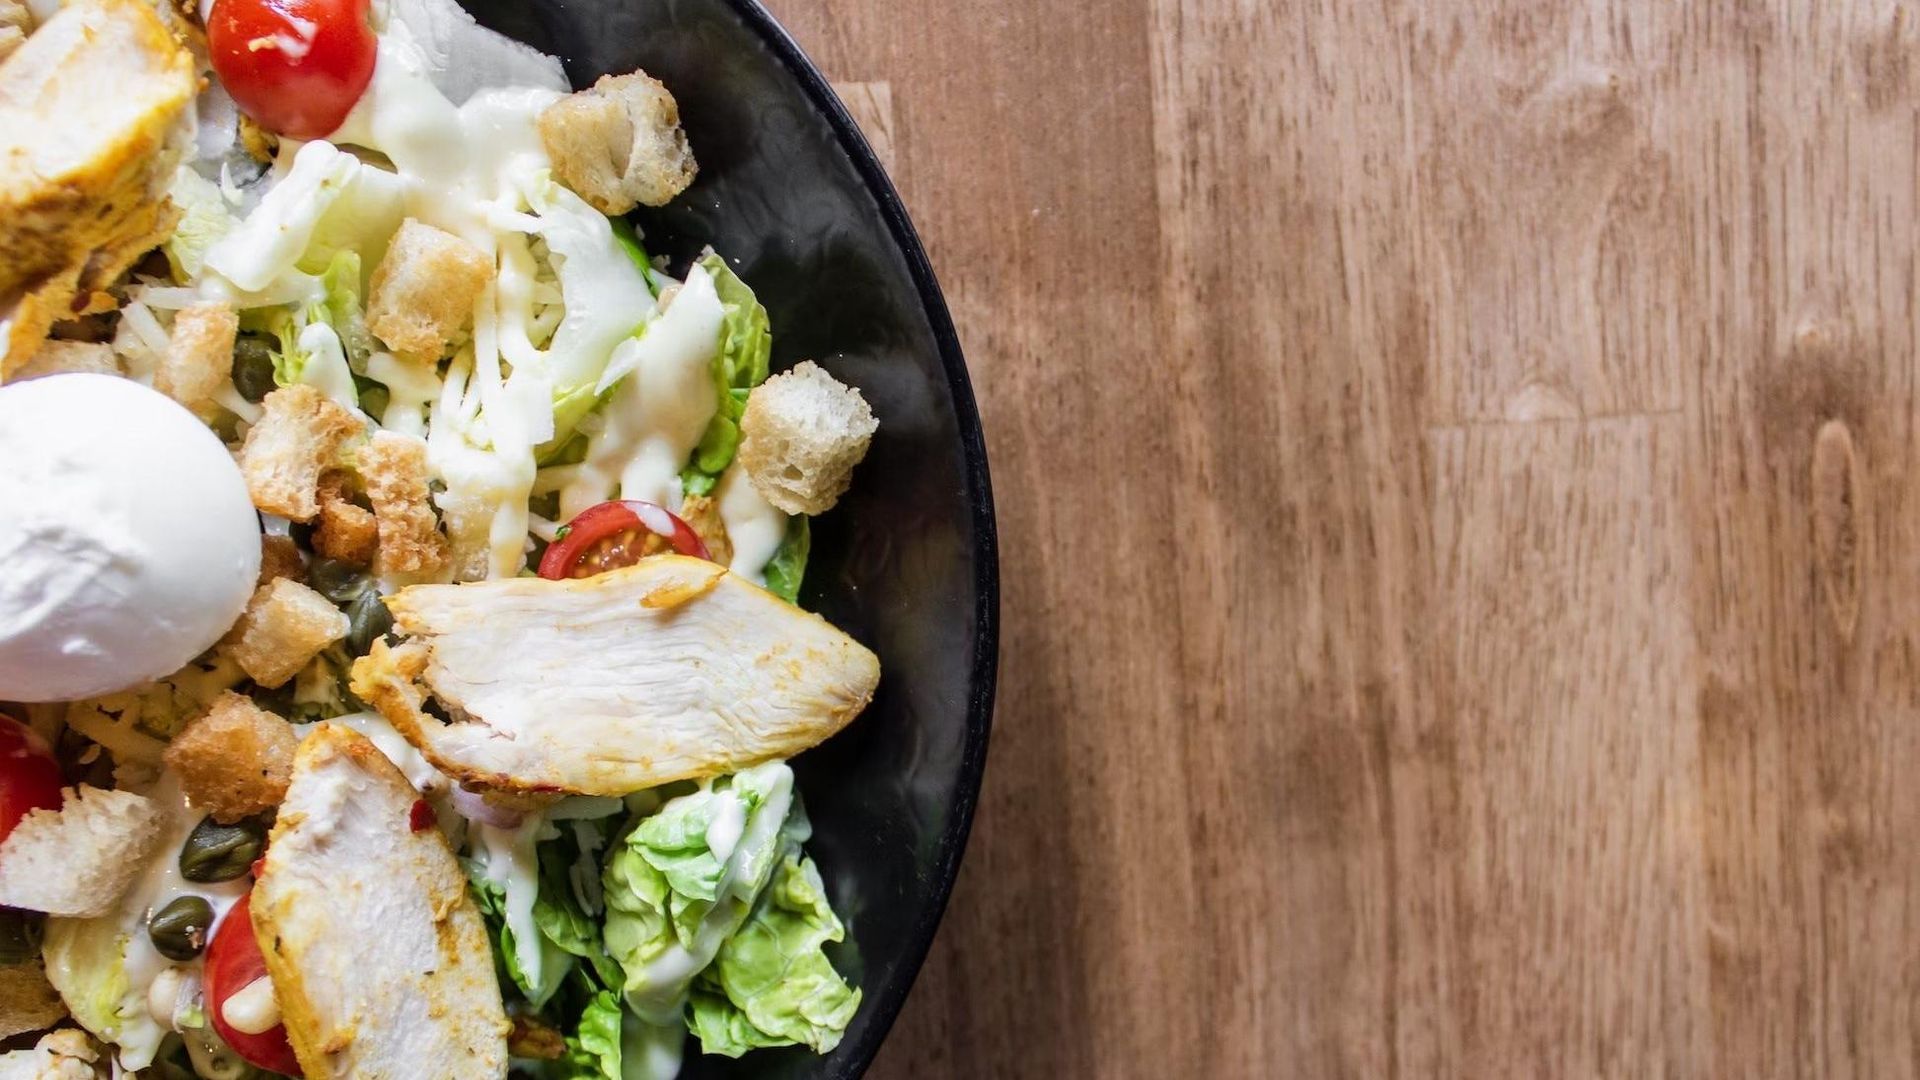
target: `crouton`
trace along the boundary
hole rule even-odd
[[[375,571],[383,575],[421,573],[442,567],[448,558],[448,541],[440,531],[429,498],[429,479],[425,444],[419,439],[396,433],[379,431],[360,452],[357,463],[378,527],[378,548],[374,560]]]
[[[282,717],[260,708],[243,696],[228,690],[216,698],[208,712],[191,722],[169,745],[162,760],[179,776],[189,804],[209,812],[218,821],[228,824],[278,806],[284,799],[299,738],[292,725]]]
[[[299,580],[304,577],[305,565],[298,546],[289,536],[263,535],[261,566],[256,585],[264,585],[277,578],[288,578]]]
[[[228,379],[232,370],[234,345],[238,329],[238,316],[225,301],[193,304],[177,313],[168,346],[154,373],[153,387],[192,410],[200,411]]]
[[[48,982],[41,960],[37,956],[20,963],[0,966],[0,1039],[49,1027],[66,1015],[66,1010],[57,993]]]
[[[858,391],[839,382],[812,361],[805,361],[786,373],[774,376],[751,392],[742,420],[738,460],[756,489],[772,505],[788,514],[819,514],[830,508],[850,485],[853,468],[864,458],[878,422]]]
[[[134,879],[143,871],[162,840],[163,816],[159,807],[147,798],[127,791],[98,789],[84,784],[64,792],[64,803],[60,810],[38,809],[24,816],[0,846],[0,905],[73,917],[97,917],[111,910]]]
[[[124,374],[118,359],[108,345],[98,343],[49,340],[42,343],[30,358],[6,379],[11,383],[50,375],[68,373]]]
[[[538,122],[541,139],[551,159],[556,177],[602,213],[618,216],[640,204],[656,207],[665,205],[689,186],[698,171],[672,95],[662,83],[638,70],[626,75],[601,77],[590,89],[569,95],[543,110]]]
[[[348,634],[349,618],[321,594],[293,579],[280,578],[259,587],[240,619],[220,645],[221,652],[234,660],[256,683],[269,689],[283,685],[324,648]]]
[[[366,319],[368,328],[398,356],[414,363],[434,363],[444,354],[470,320],[475,301],[494,275],[493,261],[484,251],[452,234],[410,218],[404,221],[372,275]]]
[[[679,515],[694,531],[706,546],[713,561],[724,566],[731,564],[733,552],[731,541],[720,513],[718,500],[709,496],[690,495],[683,500]]]
[[[321,555],[357,566],[367,566],[374,557],[378,542],[378,531],[375,515],[352,500],[345,475],[339,472],[330,472],[322,477],[319,494],[321,508],[313,538],[315,550]]]
[[[321,474],[339,461],[344,444],[364,430],[363,421],[312,386],[297,384],[275,389],[262,401],[263,415],[247,432],[239,457],[252,500],[259,509],[300,522],[310,522],[319,512],[318,486]]]
[[[64,1028],[44,1034],[34,1047],[0,1054],[0,1080],[102,1080],[106,1066],[101,1050],[85,1032],[72,1028]]]

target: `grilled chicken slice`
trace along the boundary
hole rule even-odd
[[[0,373],[10,373],[28,360],[53,322],[99,306],[97,293],[169,233],[178,213],[163,195],[188,129],[185,113],[198,88],[192,56],[150,3],[139,0],[79,0],[62,8],[0,64]]]
[[[442,771],[465,781],[501,789],[619,795],[676,780],[720,775],[807,749],[841,729],[868,704],[880,677],[877,657],[824,620],[705,560],[659,554],[622,569],[578,580],[513,579],[411,587],[386,600],[398,630],[410,638],[395,648],[380,644],[353,666],[353,691],[376,707]],[[429,692],[454,721],[445,722],[425,712]]]
[[[250,903],[253,922],[293,1047],[307,1079],[504,1078],[507,1069],[506,1036],[509,1029],[481,916],[467,892],[466,879],[438,829],[415,815],[419,794],[370,740],[346,727],[325,723],[303,740]]]

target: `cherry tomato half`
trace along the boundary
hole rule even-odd
[[[699,536],[686,521],[654,503],[630,500],[602,502],[580,513],[548,547],[537,570],[540,577],[556,580],[587,577],[633,564],[640,559],[670,549],[680,554],[710,560],[711,554]]]
[[[302,1075],[283,1024],[259,1034],[248,1034],[229,1026],[223,1013],[227,1000],[268,973],[250,919],[250,894],[241,898],[228,912],[205,951],[205,980],[209,1004],[208,1015],[217,1034],[240,1056],[254,1066],[295,1077]]]
[[[49,747],[35,732],[11,717],[0,713],[0,842],[4,841],[22,817],[34,809],[58,809],[62,804],[62,775]]]
[[[268,130],[296,139],[317,139],[337,129],[371,81],[378,45],[369,17],[369,0],[215,0],[208,21],[208,42],[214,71],[239,107]]]

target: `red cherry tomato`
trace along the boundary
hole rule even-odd
[[[0,713],[0,842],[4,841],[21,818],[34,809],[58,809],[62,804],[63,777],[48,745],[32,730],[13,718]]]
[[[215,0],[208,22],[208,41],[214,71],[240,108],[267,129],[295,139],[316,139],[336,130],[370,83],[376,60],[377,40],[369,19],[369,0]]]
[[[247,1034],[229,1026],[223,1012],[228,999],[268,973],[250,919],[250,894],[241,898],[229,911],[205,952],[205,979],[211,1022],[217,1034],[240,1056],[254,1066],[295,1077],[302,1075],[283,1024],[259,1034]]]
[[[711,560],[711,553],[691,526],[678,516],[648,501],[607,501],[583,511],[565,527],[561,535],[549,545],[537,569],[540,577],[556,580],[587,577],[633,564],[642,558],[671,549],[679,554]]]

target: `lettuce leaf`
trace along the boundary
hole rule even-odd
[[[541,933],[538,981],[529,978],[520,960],[517,939],[506,917],[504,890],[490,882],[475,860],[463,858],[461,862],[468,875],[470,891],[497,946],[494,950],[503,985],[511,985],[537,1009],[546,1005],[559,989],[574,966],[574,957]]]
[[[750,390],[768,378],[772,338],[768,315],[751,290],[716,253],[710,251],[698,262],[711,276],[726,313],[720,352],[714,360],[714,374],[720,403],[681,478],[686,494],[708,495],[736,453],[740,437],[739,425]]]
[[[712,966],[700,978],[690,998],[689,1023],[706,1052],[736,1057],[755,1047],[803,1044],[822,1054],[836,1047],[861,1000],[861,991],[850,987],[825,956],[824,944],[844,940],[844,926],[832,910],[815,863],[799,854],[797,846],[790,846],[746,923],[723,943]]]
[[[810,519],[805,515],[791,515],[788,520],[786,532],[780,544],[764,569],[763,574],[767,589],[791,603],[798,603],[798,596],[810,550]]]
[[[792,772],[784,763],[769,763],[714,782],[709,788],[670,799],[652,814],[641,816],[611,851],[602,876],[607,912],[604,933],[606,948],[626,975],[622,984],[629,1006],[649,1022],[664,1023],[679,1015],[693,977],[710,963],[725,939],[746,920],[753,902],[772,874],[792,800]]]
[[[564,1061],[567,1076],[597,1080],[623,1080],[621,1027],[623,1010],[618,995],[611,991],[601,991],[591,997],[581,1017],[576,1034],[566,1037],[567,1051]]]
[[[207,250],[234,228],[237,221],[217,186],[186,165],[180,165],[167,194],[181,211],[181,217],[173,232],[163,244],[163,249],[177,279],[184,282],[197,279],[202,272]]]

